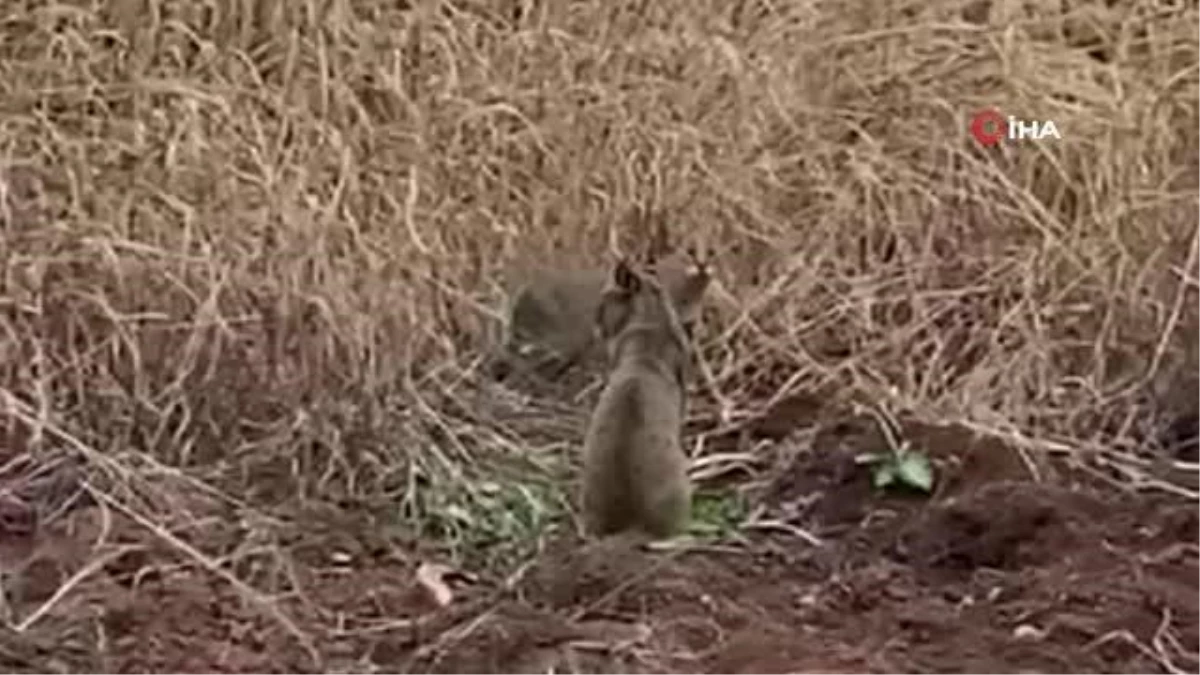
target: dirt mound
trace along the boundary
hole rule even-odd
[[[897,542],[900,557],[927,569],[944,570],[968,574],[978,569],[1017,570],[1046,563],[1062,554],[1062,550],[1078,547],[1079,530],[1092,530],[1078,523],[1083,517],[1082,505],[1091,501],[1084,496],[1051,487],[1009,482],[988,485],[976,493],[948,500],[920,514],[905,525]]]

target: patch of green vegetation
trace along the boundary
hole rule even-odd
[[[737,532],[745,521],[749,512],[749,507],[744,496],[733,490],[723,490],[709,489],[696,492],[693,497],[691,518],[687,530],[688,534],[697,538],[708,539],[724,539]]]
[[[886,489],[901,486],[927,493],[931,492],[934,481],[933,468],[927,456],[922,452],[903,447],[896,451],[891,450],[879,453],[872,453],[858,458],[860,463],[871,465],[873,473],[872,483],[878,489]]]
[[[907,440],[902,439],[899,425],[893,416],[885,409],[872,407],[867,408],[859,407],[860,412],[865,411],[873,417],[879,426],[887,445],[885,450],[865,454],[855,458],[858,463],[872,467],[872,482],[876,489],[902,488],[913,489],[927,494],[932,491],[935,480],[933,467],[927,455],[922,451],[913,449]]]
[[[528,557],[536,550],[538,540],[548,526],[562,517],[566,510],[566,497],[553,481],[534,475],[522,477],[509,476],[468,479],[464,477],[417,486],[416,499],[409,500],[409,512],[405,515],[415,524],[420,537],[436,541],[445,546],[454,562],[472,567],[505,568]]]

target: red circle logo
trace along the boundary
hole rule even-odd
[[[981,145],[990,146],[998,144],[1007,134],[1007,123],[1004,117],[997,111],[993,109],[979,112],[971,119],[970,132]]]

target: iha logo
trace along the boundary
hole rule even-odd
[[[995,109],[981,111],[973,116],[970,126],[970,132],[981,145],[988,147],[999,144],[1001,140],[1042,140],[1049,138],[1061,140],[1062,136],[1053,121],[1024,121],[1011,116],[1005,117]]]

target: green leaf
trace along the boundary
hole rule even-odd
[[[884,488],[893,483],[896,478],[896,465],[891,462],[876,464],[873,479],[874,488]]]
[[[904,455],[895,466],[897,476],[901,481],[910,486],[929,493],[933,486],[933,472],[930,462],[924,454],[917,452],[909,452]]]
[[[747,509],[742,497],[735,492],[703,490],[693,496],[690,507],[691,513],[689,530],[698,534],[708,534],[714,536],[721,536],[734,532],[745,519]]]

